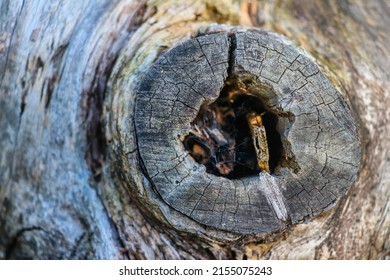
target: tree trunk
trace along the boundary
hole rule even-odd
[[[390,3],[386,1],[270,1],[146,1],[83,1],[60,4],[56,1],[5,1],[0,2],[0,249],[0,259],[301,259],[390,259],[390,176],[390,102],[389,47]],[[153,167],[146,158],[147,152],[159,159],[158,147],[140,146],[143,114],[141,86],[158,59],[169,55],[168,49],[200,34],[222,32],[229,33],[232,28],[220,24],[253,27],[283,35],[297,46],[299,51],[312,59],[341,95],[350,109],[359,139],[346,132],[357,144],[354,154],[360,166],[356,177],[357,164],[348,153],[333,164],[349,167],[351,181],[338,178],[346,184],[337,199],[331,201],[328,208],[321,204],[317,213],[291,215],[295,211],[287,204],[289,219],[275,227],[248,229],[245,224],[237,230],[227,226],[221,229],[211,218],[175,210],[188,202],[176,203],[180,197],[176,195],[171,201],[163,195],[152,173]],[[186,102],[191,106],[198,110],[201,103]],[[327,135],[323,143],[330,143],[331,136]]]

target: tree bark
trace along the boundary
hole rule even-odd
[[[390,3],[386,1],[295,1],[157,1],[84,1],[61,4],[55,1],[5,1],[0,5],[0,259],[295,259],[390,259],[390,175],[390,102],[389,45]],[[227,232],[221,237],[216,229],[198,230],[205,227],[191,218],[183,222],[183,216],[166,204],[161,204],[161,198],[145,174],[134,134],[134,111],[139,83],[155,61],[170,48],[207,31],[225,28],[215,23],[254,27],[282,34],[310,55],[348,104],[357,127],[362,154],[359,172],[355,181],[332,208],[306,222],[288,226],[284,230],[268,234]]]

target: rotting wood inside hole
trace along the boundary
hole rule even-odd
[[[184,137],[183,142],[185,148],[197,163],[205,165],[207,172],[219,176],[235,179],[257,175],[261,172],[268,172],[260,168],[248,119],[250,115],[260,116],[266,132],[266,145],[269,155],[268,165],[270,173],[278,172],[281,167],[291,167],[296,173],[299,168],[296,163],[293,154],[289,149],[290,145],[286,138],[289,129],[293,122],[293,114],[275,108],[276,100],[276,93],[268,86],[260,85],[251,78],[234,78],[227,81],[218,98],[213,102],[205,102],[201,107],[195,119],[191,124],[193,129]]]

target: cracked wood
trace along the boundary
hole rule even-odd
[[[389,235],[390,221],[390,160],[389,73],[388,69],[390,9],[387,1],[336,1],[332,0],[292,1],[169,0],[165,1],[82,1],[70,4],[47,0],[43,1],[0,0],[0,208],[0,258],[78,258],[185,259],[382,259],[390,257]],[[296,225],[281,234],[268,238],[228,233],[205,228],[161,201],[160,197],[141,171],[133,125],[135,89],[140,77],[166,49],[207,30],[220,31],[227,28],[216,23],[223,24],[253,26],[283,34],[313,54],[318,63],[353,109],[362,139],[362,167],[357,180],[334,209],[318,216],[312,222]],[[85,157],[90,147],[87,131],[91,124],[85,115],[95,118],[100,97],[104,98],[103,116],[107,149],[106,157],[91,157],[102,162],[102,170],[92,170]],[[103,66],[118,54],[112,73]],[[294,89],[299,90],[307,82],[302,78],[295,82]],[[294,117],[312,118],[314,113],[302,113]],[[99,87],[96,101],[91,90],[95,84]],[[221,185],[216,196],[225,196]],[[106,88],[104,76],[111,74]],[[138,17],[139,24],[130,23]],[[86,109],[84,102],[93,107]],[[313,139],[324,137],[321,133]]]
[[[283,37],[272,33],[249,30],[245,32],[224,32],[209,34],[186,41],[167,52],[148,70],[140,84],[135,106],[135,124],[140,156],[150,179],[163,201],[176,210],[204,225],[219,229],[242,233],[269,233],[286,228],[291,223],[297,223],[314,216],[333,205],[356,179],[360,161],[360,144],[352,117],[348,107],[341,96],[315,63]],[[262,176],[231,180],[206,173],[204,166],[197,163],[186,152],[180,143],[180,137],[190,130],[190,124],[203,102],[211,102],[217,98],[228,76],[236,76],[239,80],[251,79],[273,90],[252,89],[254,95],[263,99],[276,114],[289,114],[294,116],[288,131],[283,131],[284,143],[294,155],[300,170],[284,167],[276,172],[273,187],[265,192],[264,188],[270,180]]]

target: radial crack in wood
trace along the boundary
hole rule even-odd
[[[265,234],[277,231],[316,215],[333,206],[355,180],[360,163],[361,149],[354,122],[348,107],[342,97],[314,62],[285,38],[274,33],[253,30],[234,32],[221,32],[200,36],[186,41],[165,53],[150,67],[140,84],[136,99],[135,124],[139,154],[148,177],[164,204],[205,226],[220,230],[244,234]],[[278,116],[274,125],[280,135],[283,151],[273,175],[253,175],[234,179],[207,173],[206,167],[191,156],[182,143],[183,135],[187,135],[202,105],[210,104],[220,96],[222,90],[233,78],[240,85],[242,90],[262,100],[267,110]]]

